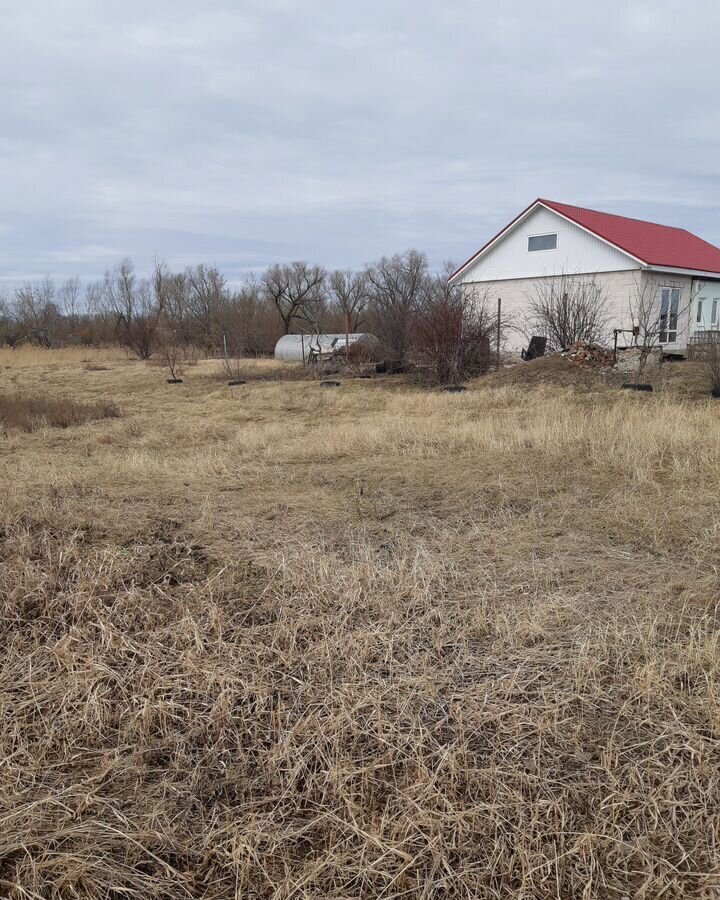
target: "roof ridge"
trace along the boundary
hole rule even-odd
[[[687,229],[676,226],[667,225],[662,223],[650,220],[642,219],[635,217],[622,215],[618,213],[609,212],[588,207],[584,207],[540,197],[537,201],[543,204],[552,206],[568,207],[584,212],[613,217],[648,225],[652,225],[677,231],[682,231],[695,237],[699,237]]]

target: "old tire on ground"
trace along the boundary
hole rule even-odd
[[[227,381],[229,386],[234,386],[243,385],[247,383],[245,380],[239,379],[234,380]]]
[[[624,389],[639,391],[644,392],[653,392],[654,388],[651,384],[635,383],[623,383],[621,387]]]
[[[179,384],[183,383],[183,379],[176,379],[171,378],[167,379],[167,384]]]

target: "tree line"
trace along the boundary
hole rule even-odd
[[[46,348],[77,344],[90,346],[117,343],[145,361],[170,343],[212,354],[229,353],[236,357],[270,355],[279,337],[286,333],[370,332],[379,338],[388,359],[403,365],[414,352],[429,360],[442,378],[462,377],[486,365],[488,337],[496,325],[488,306],[480,297],[467,298],[459,288],[448,285],[447,272],[433,272],[424,253],[411,249],[358,270],[332,270],[304,261],[271,265],[262,275],[247,275],[239,284],[231,285],[216,266],[201,264],[173,272],[164,261],[156,261],[149,277],[140,277],[129,259],[123,260],[100,280],[85,284],[75,277],[58,284],[48,278],[26,283],[0,298],[0,342],[13,347],[25,341]]]

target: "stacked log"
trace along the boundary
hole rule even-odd
[[[561,355],[568,359],[576,365],[583,365],[597,367],[612,367],[615,362],[612,351],[600,345],[582,341],[576,341],[563,351]]]

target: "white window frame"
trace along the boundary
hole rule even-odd
[[[556,252],[559,246],[559,232],[544,232],[542,233],[529,234],[527,237],[527,252],[531,253]],[[550,236],[555,236],[555,247],[542,249],[530,249],[530,241],[532,238],[543,237],[547,237]]]
[[[698,332],[712,330],[718,330],[720,327],[720,297],[714,296],[704,291],[703,294],[696,299],[693,320],[694,330]],[[706,318],[709,316],[709,324]]]
[[[658,289],[660,314],[658,323],[659,327],[659,332],[658,343],[661,345],[669,345],[677,343],[679,328],[680,304],[682,297],[682,288],[675,285],[660,285]],[[663,292],[668,291],[668,305],[666,315],[668,320],[663,324]],[[677,304],[675,308],[674,319],[675,319],[674,328],[668,327],[672,323],[673,311],[673,292],[677,292]]]

